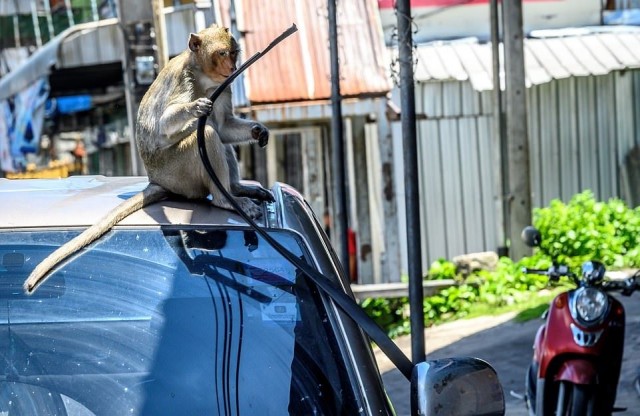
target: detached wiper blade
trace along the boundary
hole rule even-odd
[[[248,296],[261,303],[269,303],[273,300],[270,296],[266,295],[255,289],[255,287],[250,286],[238,280],[220,273],[219,271],[209,265],[205,265],[202,269],[204,275],[217,281],[226,287]]]
[[[286,291],[290,291],[294,283],[286,278],[262,268],[236,260],[216,255],[200,254],[192,261],[197,268],[202,270],[208,267],[213,267],[220,268],[233,273],[237,273],[246,276],[263,283],[274,286]]]
[[[219,250],[223,249],[226,243],[226,230],[215,230],[209,233],[183,232],[177,234],[167,233],[165,237],[174,251],[191,274],[209,274],[212,268],[222,269],[231,273],[237,273],[268,285],[273,286],[290,293],[295,282],[280,275],[259,267],[221,255]],[[245,231],[245,244],[257,244],[257,237],[248,239]],[[222,241],[216,247],[216,237]]]
[[[232,274],[239,274],[250,278],[264,284],[275,287],[282,291],[293,295],[293,283],[279,275],[273,273],[261,268],[257,267],[238,261],[226,258],[204,254],[200,254],[193,261],[201,273],[210,278],[214,279],[227,287],[237,291],[250,297],[261,303],[269,303],[273,301],[272,297],[264,294],[257,290],[255,286],[249,285],[232,277],[225,275],[218,270],[219,268]]]

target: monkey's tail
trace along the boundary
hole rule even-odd
[[[62,261],[96,240],[108,231],[119,222],[131,214],[154,202],[164,199],[168,194],[160,185],[149,184],[145,189],[126,200],[112,210],[99,221],[68,242],[58,248],[36,266],[24,283],[23,287],[26,293],[30,294],[49,277],[49,272]]]

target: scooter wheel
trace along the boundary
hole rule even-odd
[[[537,371],[538,366],[534,363],[531,363],[528,369],[527,373],[525,377],[525,402],[531,416],[535,416],[536,412],[535,407],[536,403]]]
[[[557,408],[556,409],[556,415],[569,416],[595,416],[595,391],[592,386],[575,384],[561,380],[559,387]]]

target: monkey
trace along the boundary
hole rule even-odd
[[[233,209],[210,179],[198,159],[196,135],[197,119],[202,116],[211,114],[205,129],[205,140],[209,157],[222,183],[234,195],[242,208],[253,217],[259,215],[258,207],[249,198],[272,200],[271,192],[261,187],[240,184],[237,160],[233,145],[256,140],[261,147],[267,146],[269,132],[263,124],[233,116],[231,89],[227,88],[216,101],[215,106],[207,97],[235,71],[239,48],[236,41],[227,28],[213,26],[197,34],[190,34],[187,50],[172,60],[153,83],[141,101],[136,132],[140,154],[147,169],[150,181],[158,184],[168,191],[190,198],[201,198],[211,194],[215,205],[222,208]],[[185,180],[185,176],[195,176],[198,180]]]
[[[253,200],[274,201],[272,193],[261,186],[241,184],[234,144],[255,143],[264,148],[268,143],[269,131],[262,123],[234,116],[231,89],[227,87],[214,103],[207,97],[237,69],[239,45],[228,29],[215,24],[197,33],[191,33],[188,40],[188,48],[167,63],[142,98],[137,115],[135,138],[138,150],[149,177],[149,186],[116,207],[95,224],[57,249],[36,266],[24,283],[25,293],[30,293],[47,278],[48,273],[60,262],[99,238],[125,217],[150,204],[177,194],[188,199],[202,199],[211,196],[212,205],[229,210],[235,210],[210,178],[200,159],[196,137],[198,118],[206,115],[205,144],[210,162],[224,187],[231,193],[243,211],[254,219],[260,217],[262,211]]]

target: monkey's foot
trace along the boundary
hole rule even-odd
[[[263,212],[259,205],[258,206],[255,202],[248,198],[238,198],[240,205],[244,212],[248,214],[253,220],[258,219],[263,216]]]
[[[261,218],[263,213],[260,207],[254,202],[250,199],[246,197],[235,197],[234,199],[239,206],[242,211],[247,214],[250,218],[255,220]],[[221,202],[215,200],[211,202],[217,207],[233,211],[237,211],[229,202],[225,200]]]

